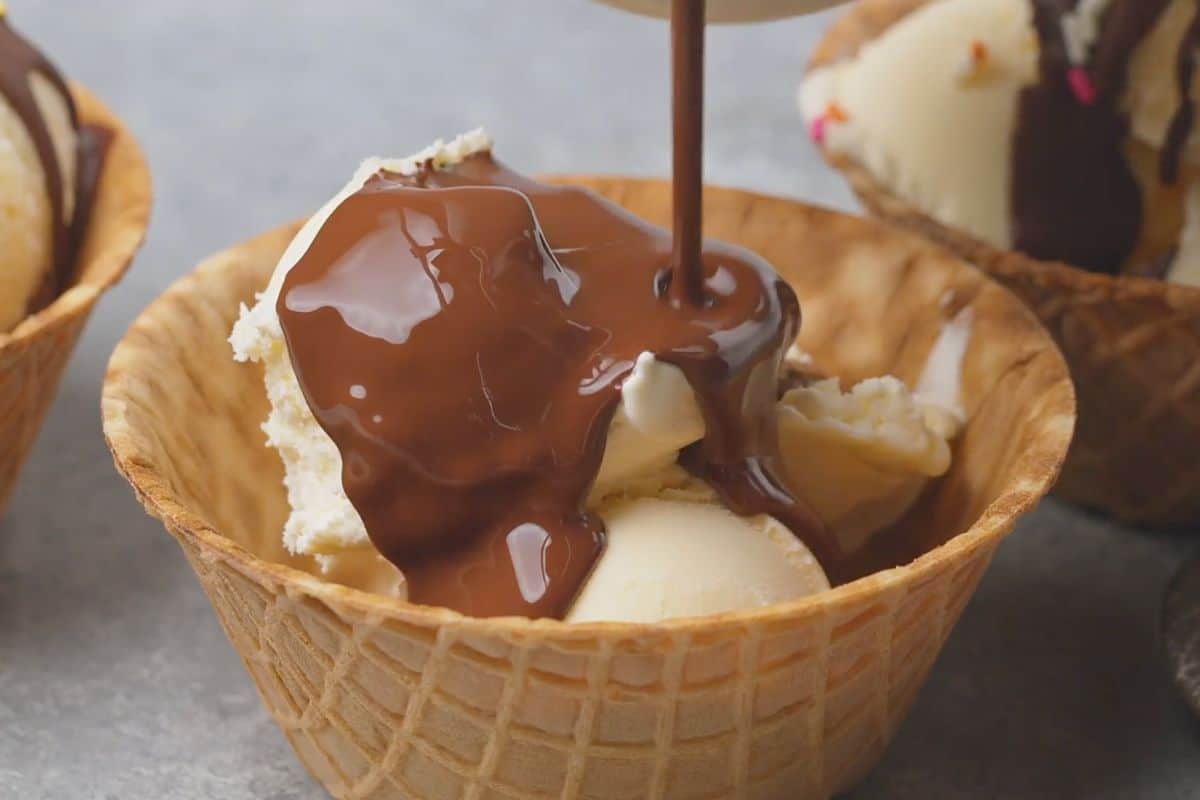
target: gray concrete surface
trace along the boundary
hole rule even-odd
[[[196,4],[159,0],[10,0],[12,17],[74,76],[90,84],[141,134],[154,170],[158,199],[148,244],[126,281],[104,300],[83,342],[0,532],[0,797],[41,799],[302,800],[322,797],[270,722],[173,541],[140,508],[110,466],[98,420],[98,388],[108,353],[135,313],[206,253],[312,209],[369,153],[404,154],[438,137],[486,122],[508,161],[529,170],[665,173],[668,163],[664,27],[577,0],[342,0],[214,0]],[[886,760],[854,794],[854,798],[1183,798],[1200,796],[1200,732],[1171,695],[1160,668],[1156,618],[1160,593],[1175,565],[1198,541],[1132,532],[1050,502],[1028,519],[1005,545]],[[817,160],[793,111],[792,90],[825,17],[766,26],[713,31],[707,162],[711,179],[852,209],[847,191]]]

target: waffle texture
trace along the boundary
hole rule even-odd
[[[240,305],[261,289],[296,226],[280,229],[210,258],[148,308],[113,355],[103,392],[105,430],[116,463],[145,505],[179,541],[274,718],[309,771],[336,797],[356,800],[470,798],[821,798],[849,787],[880,759],[1001,540],[1052,485],[1065,455],[1073,427],[1074,396],[1064,362],[1033,316],[1010,294],[929,243],[874,223],[760,195],[714,188],[705,194],[708,234],[752,247],[774,263],[798,289],[806,314],[801,346],[849,380],[891,371],[913,381],[947,318],[969,304],[976,324],[964,371],[964,405],[970,417],[950,472],[918,505],[908,521],[927,553],[910,565],[877,573],[832,591],[759,611],[644,625],[465,618],[448,610],[409,605],[322,581],[302,559],[284,552],[280,532],[287,510],[279,464],[258,427],[267,407],[257,368],[232,363],[225,338]],[[668,220],[671,189],[662,181],[575,177],[655,222]]]
[[[1190,528],[1200,520],[1200,289],[1143,278],[1107,276],[1001,249],[941,224],[890,191],[853,159],[826,151],[827,160],[843,173],[870,213],[933,240],[982,269],[1019,295],[1041,319],[1066,357],[1079,393],[1078,430],[1056,492],[1070,501],[1131,523],[1157,527]],[[860,47],[928,0],[857,0],[829,30],[813,56],[813,68],[854,55]]]
[[[82,123],[100,124],[114,133],[100,179],[87,233],[76,263],[77,282],[46,308],[20,322],[11,333],[0,333],[0,514],[10,498],[21,469],[57,391],[61,376],[91,311],[101,294],[122,276],[142,242],[149,218],[151,195],[149,170],[138,144],[118,118],[80,84],[71,85]]]

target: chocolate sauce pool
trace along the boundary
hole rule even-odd
[[[111,133],[98,126],[79,126],[76,108],[69,88],[59,72],[43,55],[10,27],[5,12],[0,7],[0,91],[28,131],[42,168],[52,216],[52,268],[30,302],[30,313],[45,307],[68,286],[72,277],[76,251],[84,233],[101,167]],[[34,74],[40,74],[55,87],[67,104],[72,126],[78,131],[76,188],[74,214],[68,216],[63,189],[64,183],[51,132],[34,96],[31,79]]]

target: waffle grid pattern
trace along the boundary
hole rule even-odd
[[[1142,278],[1113,278],[996,249],[964,233],[947,228],[887,190],[853,159],[826,152],[827,159],[845,174],[858,197],[872,214],[929,238],[989,273],[1020,297],[1034,310],[1063,352],[1076,383],[1079,403],[1077,432],[1056,492],[1066,499],[1134,524],[1185,529],[1200,521],[1200,403],[1200,290]],[[862,45],[929,0],[858,0],[829,30],[812,58],[814,67],[854,55]]]
[[[86,319],[85,314],[69,320],[40,336],[21,343],[25,346],[0,349],[0,454],[0,513],[4,509],[14,489],[22,465],[33,445]]]
[[[1191,444],[1200,441],[1200,310],[1175,311],[1165,306],[1110,308],[1121,301],[1082,293],[1063,298],[1054,288],[1040,286],[1017,273],[1001,279],[1033,307],[1062,348],[1080,387],[1079,435],[1065,467],[1058,493],[1082,504],[1108,510],[1129,521],[1183,527],[1200,520],[1200,449]]]
[[[446,625],[436,629],[370,618],[353,608],[297,594],[239,571],[236,564],[204,552],[175,530],[230,639],[242,657],[270,711],[307,767],[336,797],[357,800],[392,798],[630,798],[825,797],[858,779],[881,754],[988,564],[991,549],[924,584],[874,597],[838,616],[818,615],[783,630],[731,631],[727,639],[703,641],[683,632],[654,643],[649,660],[642,642],[622,665],[622,644],[605,641],[567,654],[536,636],[483,636]],[[653,714],[653,739],[641,739],[641,724],[622,724],[621,713]]]

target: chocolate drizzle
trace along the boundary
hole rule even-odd
[[[107,153],[115,135],[111,129],[96,124],[84,123],[78,127],[78,153],[79,159],[77,167],[75,208],[69,231],[67,259],[58,279],[59,291],[67,289],[73,277],[74,261],[83,245]]]
[[[295,370],[311,409],[343,454],[343,483],[376,547],[406,573],[411,600],[477,615],[563,616],[604,547],[603,524],[582,508],[600,464],[623,380],[644,350],[680,367],[696,391],[707,426],[706,438],[686,451],[684,462],[713,485],[734,511],[775,515],[805,540],[827,569],[835,568],[841,552],[814,516],[779,479],[773,409],[782,354],[795,336],[800,312],[794,293],[761,257],[727,244],[704,243],[704,302],[698,306],[671,302],[672,237],[584,188],[547,186],[518,175],[481,152],[447,169],[424,168],[414,176],[380,173],[336,209],[285,281],[277,306]]]
[[[702,246],[703,124],[705,26],[706,4],[704,0],[671,0],[672,95],[673,117],[673,271],[672,296],[678,303],[697,304],[704,302],[702,262],[700,256]]]
[[[1143,211],[1140,188],[1123,154],[1129,124],[1120,106],[1132,53],[1166,7],[1169,0],[1113,0],[1086,65],[1073,65],[1068,57],[1061,26],[1062,17],[1074,7],[1078,0],[1033,0],[1034,24],[1040,41],[1039,82],[1021,93],[1014,141],[1012,194],[1015,247],[1037,258],[1064,261],[1097,271],[1116,273],[1137,244]],[[1072,88],[1070,72],[1082,68],[1094,91],[1094,97],[1080,98]]]
[[[1180,104],[1169,125],[1160,163],[1160,177],[1164,183],[1175,184],[1179,181],[1182,155],[1193,130],[1195,122],[1195,100],[1192,95],[1192,87],[1198,55],[1200,50],[1200,2],[1180,45],[1176,65]]]
[[[742,515],[769,514],[792,529],[836,580],[844,557],[836,540],[782,479],[774,412],[783,355],[797,333],[801,313],[794,292],[763,259],[744,249],[701,239],[704,1],[673,0],[675,238],[585,188],[544,185],[511,171],[482,151],[441,169],[428,162],[413,175],[380,172],[335,209],[285,280],[276,307],[295,371],[311,411],[342,454],[344,487],[377,549],[404,572],[413,602],[444,606],[475,616],[564,617],[605,547],[604,523],[584,506],[599,471],[623,383],[644,351],[680,368],[694,391],[706,425],[705,437],[681,453],[680,462],[711,485],[729,508]]]
[[[93,127],[80,131],[75,107],[70,90],[59,72],[40,52],[11,28],[4,13],[0,10],[0,90],[27,130],[42,168],[52,216],[52,268],[31,300],[29,311],[33,312],[47,305],[68,286],[72,275],[76,246],[83,234],[93,193],[108,140],[106,131]],[[32,76],[36,74],[41,75],[59,92],[67,106],[71,124],[80,134],[78,138],[74,216],[67,214],[65,184],[50,128],[33,93]]]

